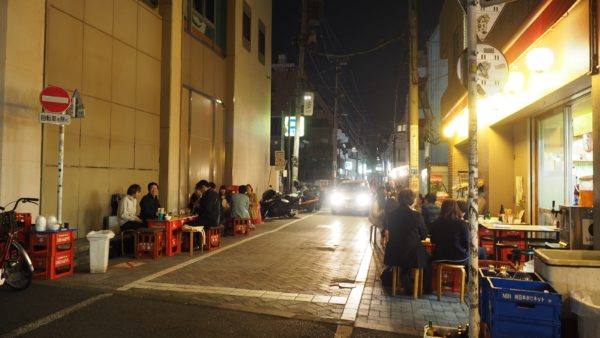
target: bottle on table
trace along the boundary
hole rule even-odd
[[[502,203],[500,208],[499,215],[499,220],[504,223],[505,213],[505,211]]]

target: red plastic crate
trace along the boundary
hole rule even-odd
[[[34,268],[33,277],[37,279],[54,279],[70,275],[73,273],[74,264],[73,255],[73,250],[65,250],[67,251],[58,252],[54,255],[48,255],[43,253],[33,254],[31,257]]]
[[[489,230],[485,228],[482,226],[481,225],[478,229],[478,231],[479,237],[484,236],[493,236],[493,230]]]
[[[207,236],[208,238],[207,242],[208,250],[211,251],[215,250],[220,248],[221,244],[221,229],[219,228],[209,228],[207,232]]]
[[[461,279],[459,270],[453,269],[444,269],[442,273],[442,288],[444,292],[460,293],[460,285]],[[433,291],[437,291],[437,275],[438,273],[437,266],[434,262],[433,268],[432,281],[432,285]],[[466,284],[465,289],[466,291]]]
[[[28,253],[45,253],[52,255],[61,251],[71,250],[73,248],[74,240],[74,230],[64,230],[66,231],[48,232],[31,232],[29,236],[29,240]]]
[[[495,260],[506,261],[511,261],[511,259],[509,259],[509,255],[510,255],[512,250],[510,249],[505,249],[503,250],[502,250],[500,259],[495,258],[497,259]],[[523,241],[512,241],[502,240],[502,243],[511,244],[517,244],[517,248],[520,249],[524,249],[525,247],[525,242]],[[525,258],[521,257],[522,262],[525,262]]]
[[[509,237],[516,238],[525,238],[525,232],[521,231],[517,231],[501,230],[498,237],[501,238],[505,238]]]
[[[494,256],[494,245],[492,241],[483,241],[481,245],[487,257],[488,256]]]

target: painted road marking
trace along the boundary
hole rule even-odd
[[[72,306],[59,311],[35,321],[16,329],[1,337],[14,337],[28,333],[37,329],[43,326],[47,325],[72,313],[76,311],[86,307],[98,301],[107,297],[112,296],[112,293],[104,293],[106,294],[101,294],[83,301]]]
[[[372,247],[368,245],[363,255],[360,267],[355,280],[355,286],[352,290],[349,296],[342,314],[341,319],[346,320],[355,321],[362,296],[367,278],[370,264],[372,256]]]
[[[311,214],[311,215],[286,223],[275,229],[253,236],[227,246],[222,247],[219,249],[202,255],[198,257],[181,263],[171,267],[129,283],[117,289],[117,291],[126,291],[132,288],[136,288],[138,284],[144,283],[160,277],[167,274],[178,270],[187,266],[208,258],[212,256],[231,249],[245,243],[269,234],[277,232],[286,228],[291,225],[311,217],[318,214]]]

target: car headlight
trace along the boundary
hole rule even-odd
[[[370,196],[367,194],[359,194],[356,199],[356,203],[361,206],[366,206],[370,204],[371,200]]]
[[[342,204],[343,200],[342,194],[338,192],[334,193],[333,193],[330,198],[330,202],[331,204],[336,206]]]

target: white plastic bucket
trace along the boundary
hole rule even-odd
[[[101,231],[92,231],[86,235],[87,238],[90,243],[89,251],[90,263],[90,273],[104,273],[107,271],[109,251],[109,242],[115,235],[112,231],[108,230],[103,230]]]

